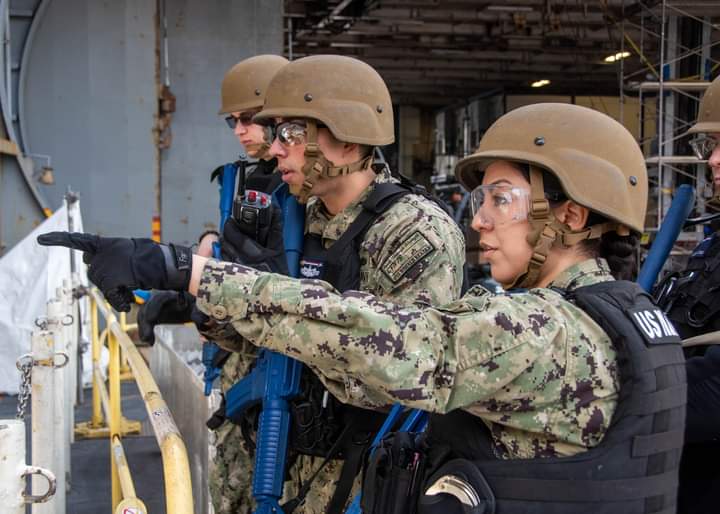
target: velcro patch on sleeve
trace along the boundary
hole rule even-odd
[[[436,251],[436,248],[428,238],[419,231],[415,231],[407,238],[402,243],[390,257],[386,261],[382,267],[382,272],[394,283],[398,283],[411,268]]]

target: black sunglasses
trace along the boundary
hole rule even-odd
[[[245,112],[241,113],[239,118],[232,114],[224,118],[227,124],[230,128],[234,130],[239,122],[242,126],[250,126],[253,122],[253,118],[257,113],[257,111],[253,112]]]

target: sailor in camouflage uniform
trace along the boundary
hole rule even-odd
[[[252,116],[261,109],[271,78],[289,62],[284,58],[273,55],[260,55],[242,61],[231,68],[224,77],[221,89],[222,104],[219,114],[227,114],[226,120],[250,158],[259,159],[262,169],[256,169],[246,180],[246,188],[271,193],[279,183],[276,168],[277,163],[268,152],[271,139],[266,128],[252,122]],[[228,420],[215,428],[215,454],[210,466],[208,482],[215,514],[248,514],[253,511],[251,470],[254,462],[244,445],[239,427]],[[213,340],[223,349],[231,346],[237,350],[230,353],[223,365],[220,377],[220,387],[223,394],[248,372],[257,353],[250,343],[231,331]],[[236,243],[226,230],[220,247],[225,249],[224,256],[229,255],[228,249]],[[206,325],[197,327],[202,331],[210,327]],[[219,330],[212,335],[219,336]]]
[[[271,155],[276,158],[283,180],[301,203],[306,203],[305,238],[301,274],[308,278],[321,277],[334,283],[338,289],[353,288],[402,304],[441,305],[459,297],[462,284],[465,246],[461,231],[445,211],[419,188],[408,186],[392,175],[384,164],[373,164],[373,147],[392,143],[395,139],[391,99],[386,86],[375,70],[358,60],[339,56],[313,56],[291,62],[276,75],[269,86],[263,110],[255,118],[255,122],[276,123],[277,136],[270,149]],[[332,459],[316,474],[325,459],[299,452],[290,468],[284,496],[285,501],[295,498],[306,481],[313,476],[312,487],[295,512],[318,514],[327,513],[344,461]],[[221,335],[231,326],[221,322],[217,328]],[[333,509],[343,508],[345,499],[340,496]],[[237,351],[247,351],[243,341],[235,339],[238,344]],[[350,231],[358,234],[349,241],[342,238]],[[233,339],[224,338],[223,345],[232,345]],[[375,210],[369,215],[370,202]]]
[[[677,333],[636,283],[614,280],[634,259],[638,234],[642,232],[647,200],[647,174],[641,149],[623,126],[603,114],[573,104],[536,104],[505,114],[488,129],[476,153],[457,164],[456,176],[472,192],[473,224],[493,277],[509,291],[496,295],[478,286],[445,307],[402,306],[365,292],[336,290],[324,281],[291,279],[235,264],[194,257],[190,274],[180,258],[164,268],[168,279],[149,279],[126,270],[151,268],[158,260],[138,257],[134,242],[61,233],[43,236],[43,244],[61,244],[87,251],[99,282],[108,274],[103,292],[117,303],[122,287],[154,280],[170,282],[195,294],[200,309],[256,344],[300,359],[321,374],[327,387],[337,398],[359,405],[402,404],[430,411],[429,442],[449,444],[450,457],[460,457],[463,469],[449,471],[455,460],[439,464],[438,476],[421,475],[422,490],[410,483],[405,504],[409,513],[417,502],[435,501],[436,512],[450,512],[446,497],[453,496],[468,505],[458,492],[433,497],[432,487],[447,479],[469,482],[468,489],[493,513],[496,501],[500,512],[625,512],[634,513],[674,512],[678,466],[685,414],[684,363]],[[395,471],[376,482],[365,480],[363,498],[372,498],[385,483],[394,483]],[[121,267],[107,268],[119,246],[124,248]],[[382,513],[381,502],[363,506],[367,513]]]
[[[246,184],[248,189],[271,193],[281,183],[276,168],[277,162],[268,152],[272,138],[268,127],[252,123],[252,118],[262,107],[270,79],[289,61],[278,55],[259,55],[241,61],[227,71],[221,84],[221,107],[218,114],[226,115],[225,120],[249,158],[257,160],[248,166]],[[252,480],[249,471],[254,463],[244,446],[239,427],[215,414],[208,423],[214,430],[214,452],[209,471],[209,489],[216,514],[248,514],[254,510],[251,489]],[[211,327],[196,313],[192,315],[193,300],[169,291],[155,291],[149,301],[140,308],[138,319],[141,339],[154,343],[153,326],[162,323],[180,323],[195,320],[201,333]],[[227,331],[215,330],[210,338],[224,348],[230,346],[238,351],[230,353],[222,352],[217,355],[221,369],[220,388],[223,393],[247,373],[255,358],[256,348],[232,330]],[[212,255],[211,244],[220,237],[217,231],[209,230],[200,235],[198,254]],[[221,244],[221,254],[231,261],[236,253],[232,248],[235,238],[226,231]]]

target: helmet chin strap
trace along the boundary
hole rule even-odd
[[[268,151],[271,145],[267,143],[257,143],[255,144],[250,144],[244,145],[247,153],[250,156],[257,159],[268,160],[272,159]]]
[[[580,230],[574,231],[566,224],[559,221],[552,212],[549,202],[545,197],[542,171],[538,168],[530,165],[530,206],[528,216],[528,220],[531,226],[531,231],[526,238],[528,243],[533,249],[533,253],[524,272],[517,276],[507,289],[515,287],[528,288],[536,286],[543,266],[552,247],[556,242],[563,248],[568,248],[586,240],[600,238],[604,233],[614,231],[621,235],[629,235],[629,230],[622,224],[615,222],[609,222],[593,225]]]
[[[302,169],[305,179],[302,185],[291,185],[289,188],[291,193],[297,197],[299,203],[305,204],[312,195],[312,188],[318,181],[324,178],[329,178],[346,175],[351,173],[369,168],[372,164],[373,160],[372,154],[355,162],[339,166],[336,166],[324,156],[317,142],[317,123],[313,120],[307,120],[306,139],[306,145],[304,153],[305,163]]]
[[[264,143],[256,143],[245,145],[245,149],[248,154],[252,153],[254,158],[267,161],[272,159],[272,157],[269,153],[273,137],[272,130],[270,127],[264,127]]]

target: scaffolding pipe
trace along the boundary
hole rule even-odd
[[[664,84],[664,69],[665,47],[665,27],[666,21],[665,0],[662,0],[661,22],[660,35],[660,60],[658,105],[658,116],[657,125],[658,143],[658,154],[661,158],[665,155],[664,148]],[[663,163],[659,161],[658,169],[657,208],[657,213],[656,226],[660,229],[663,213]]]
[[[674,155],[674,121],[676,117],[677,108],[675,95],[660,93],[664,111],[662,125],[663,134],[662,139],[663,150],[658,154],[662,157]],[[677,53],[678,33],[678,24],[676,16],[664,17],[667,32],[666,36],[667,40],[661,65],[663,80],[663,89],[666,89],[665,78],[676,76],[676,65],[668,60],[672,61]],[[662,216],[658,221],[658,228],[665,218],[672,202],[675,183],[673,171],[666,166],[664,161],[660,160],[661,170]]]
[[[32,465],[36,467],[53,470],[57,463],[54,453],[55,440],[53,432],[53,420],[55,411],[54,378],[54,343],[52,331],[38,330],[33,332],[31,339],[31,357],[33,361],[31,376],[32,391],[31,396],[31,433]],[[32,514],[55,514],[55,506],[57,499],[48,503],[36,504],[32,507]],[[32,494],[37,495],[45,486],[45,480],[38,476],[32,476]],[[64,472],[61,468],[56,470],[56,472]]]

